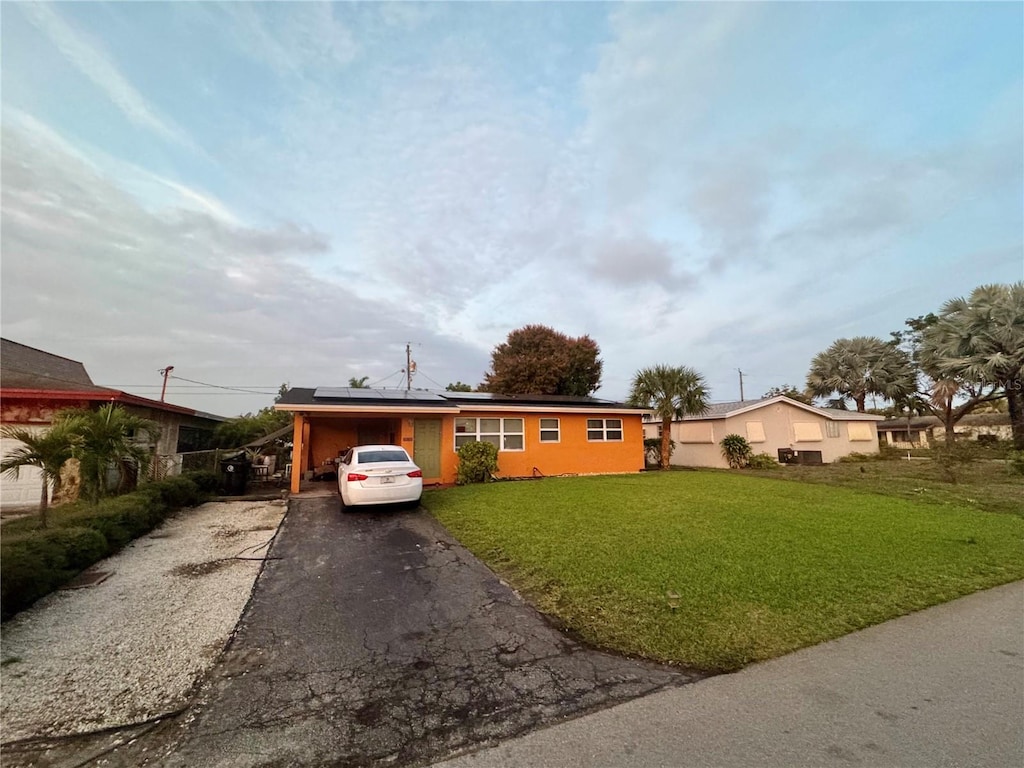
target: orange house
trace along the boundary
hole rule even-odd
[[[422,469],[426,484],[450,484],[456,481],[458,446],[471,441],[489,441],[498,447],[499,476],[518,477],[636,472],[644,468],[642,410],[591,397],[365,389],[323,387],[315,389],[292,388],[274,408],[294,413],[293,452],[291,490],[298,493],[300,480],[308,472],[326,467],[350,446],[379,443],[402,445]]]

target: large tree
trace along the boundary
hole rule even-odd
[[[67,425],[58,423],[42,432],[7,424],[0,431],[3,438],[17,441],[21,444],[12,450],[0,463],[0,472],[17,480],[21,469],[31,467],[40,470],[42,482],[39,510],[42,528],[47,526],[47,515],[51,488],[55,497],[60,490],[61,484],[61,471],[65,464],[72,458],[77,436]]]
[[[508,394],[547,394],[585,396],[592,394],[599,387],[603,364],[599,357],[599,346],[588,336],[573,338],[542,325],[528,325],[510,333],[506,342],[498,345],[492,352],[491,367],[478,390]]]
[[[249,413],[218,424],[214,429],[212,442],[215,447],[222,448],[238,448],[274,432],[289,424],[292,418],[290,413],[283,411],[277,411],[268,407],[262,409],[255,414]]]
[[[894,400],[895,410],[908,414],[928,413],[940,419],[944,425],[946,446],[951,446],[955,438],[955,426],[963,417],[986,404],[1002,400],[1004,395],[997,384],[974,380],[952,372],[945,371],[940,367],[936,349],[940,336],[933,330],[938,322],[938,317],[932,313],[916,318],[909,318],[906,322],[907,330],[893,333],[893,338],[910,357],[916,367],[916,390],[911,395]]]
[[[80,473],[83,491],[93,503],[111,491],[108,481],[108,474],[111,469],[116,470],[118,477],[116,490],[120,492],[132,489],[140,476],[144,475],[152,460],[150,444],[158,439],[160,432],[159,425],[153,421],[129,412],[122,406],[109,402],[95,410],[72,409],[60,412],[54,421],[75,433],[75,457],[79,459]]]
[[[654,410],[662,423],[661,446],[661,467],[666,470],[670,464],[671,424],[674,419],[681,419],[688,415],[700,415],[707,411],[709,392],[704,379],[696,370],[685,366],[674,367],[662,365],[639,370],[634,376],[627,403],[632,406]]]
[[[813,406],[813,399],[793,385],[787,384],[782,385],[770,388],[762,397],[767,398],[783,395],[793,400]]]
[[[866,396],[877,395],[895,401],[914,392],[915,386],[914,370],[908,355],[892,342],[885,342],[876,337],[856,337],[849,339],[837,339],[830,347],[813,358],[807,378],[807,390],[816,397],[828,397],[836,393],[842,401],[849,397],[854,400],[858,412],[865,412]]]
[[[983,285],[973,290],[969,297],[952,299],[944,304],[935,322],[922,331],[921,345],[938,374],[971,383],[976,386],[993,385],[1005,394],[1011,421],[1014,447],[1024,451],[1024,281],[1012,284]]]

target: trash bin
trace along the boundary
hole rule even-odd
[[[247,489],[251,465],[250,460],[244,456],[237,456],[220,461],[223,492],[227,495],[243,495]]]

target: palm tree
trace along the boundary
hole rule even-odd
[[[39,509],[42,528],[47,526],[47,516],[51,486],[54,496],[59,492],[61,484],[61,469],[73,456],[76,435],[65,424],[56,424],[45,431],[39,432],[26,428],[9,425],[0,428],[0,434],[3,438],[17,441],[22,444],[0,461],[0,472],[17,480],[23,467],[33,467],[40,470],[42,478],[42,486]]]
[[[707,411],[709,392],[702,376],[695,370],[686,366],[674,367],[663,365],[657,365],[635,373],[627,403],[632,406],[652,409],[656,412],[662,423],[661,446],[661,469],[668,469],[670,461],[671,424],[674,419],[681,419],[688,415],[700,415]]]
[[[876,337],[857,337],[850,339],[838,339],[827,349],[814,357],[807,378],[807,390],[817,397],[827,397],[835,393],[842,398],[853,398],[858,412],[865,412],[866,395],[879,395],[891,400],[903,398],[915,391],[915,375],[909,357],[892,343],[887,343]]]
[[[922,336],[922,347],[939,373],[979,384],[996,384],[1005,394],[1010,415],[1014,445],[1017,450],[1024,450],[1024,281],[1012,284],[981,285],[973,291],[968,299],[956,298],[943,305],[938,320],[925,330]]]
[[[368,388],[367,382],[369,378],[368,376],[364,376],[359,378],[350,377],[349,382],[349,388]]]
[[[75,455],[80,460],[80,472],[83,489],[94,504],[109,491],[107,474],[110,468],[115,467],[119,474],[118,490],[126,490],[133,486],[138,476],[144,474],[150,465],[151,455],[148,443],[158,439],[160,430],[156,422],[130,413],[121,406],[109,403],[95,410],[70,410],[59,413],[56,420],[77,435]],[[145,442],[140,441],[138,437],[144,437]]]

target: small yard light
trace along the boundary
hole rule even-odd
[[[673,591],[667,591],[666,594],[667,602],[670,609],[674,612],[676,611],[680,604],[680,595]]]

